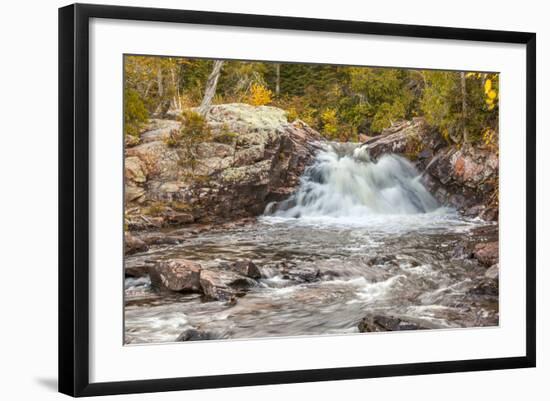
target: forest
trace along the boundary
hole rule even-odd
[[[236,61],[168,57],[126,56],[124,65],[125,79],[125,134],[138,136],[149,118],[162,118],[167,112],[202,107],[212,104],[245,103],[256,106],[268,105],[285,109],[289,121],[300,119],[321,133],[326,139],[338,141],[359,141],[363,138],[377,135],[397,121],[423,116],[430,125],[437,129],[449,144],[474,144],[482,142],[488,145],[497,144],[499,85],[498,73],[388,68],[353,66]]]

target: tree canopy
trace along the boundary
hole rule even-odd
[[[490,142],[498,131],[499,89],[499,77],[497,73],[468,72],[309,64],[238,61],[227,61],[216,64],[215,60],[148,56],[126,56],[124,65],[125,77],[125,134],[138,135],[149,117],[162,117],[168,110],[183,110],[201,105],[204,100],[208,81],[214,82],[214,92],[209,100],[212,104],[240,102],[256,105],[271,105],[287,110],[289,120],[301,119],[330,139],[344,141],[357,141],[360,133],[369,136],[376,135],[396,121],[422,115],[451,144]],[[216,76],[211,75],[217,67]]]

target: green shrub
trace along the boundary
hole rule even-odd
[[[127,88],[124,92],[124,124],[125,134],[133,136],[138,136],[145,123],[147,122],[149,115],[144,103],[140,97],[137,91]]]
[[[221,132],[213,137],[212,139],[214,142],[226,144],[230,145],[234,144],[238,136],[238,133],[232,132]]]
[[[189,110],[183,110],[177,120],[181,122],[181,126],[179,130],[172,130],[169,136],[165,141],[168,146],[177,147],[181,152],[179,153],[181,165],[189,166],[193,170],[195,169],[197,160],[197,148],[200,143],[206,142],[212,139],[211,129],[202,115],[196,112]]]

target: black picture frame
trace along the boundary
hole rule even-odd
[[[536,252],[535,158],[536,104],[536,34],[532,33],[379,23],[257,15],[98,5],[76,4],[59,8],[59,391],[72,396],[86,396],[228,387],[396,376],[535,367],[536,361],[536,315],[535,310]],[[377,35],[524,44],[526,48],[526,92],[527,174],[526,255],[526,352],[524,356],[504,358],[465,360],[373,366],[269,372],[114,382],[90,383],[89,378],[89,216],[89,118],[88,114],[89,106],[89,22],[91,18],[168,22],[212,25]]]

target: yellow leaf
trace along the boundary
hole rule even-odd
[[[484,86],[485,92],[485,93],[489,93],[487,92],[491,91],[492,87],[492,81],[489,79],[488,78],[485,82]]]
[[[487,94],[490,99],[495,99],[497,95],[496,91],[494,90],[490,90]]]

